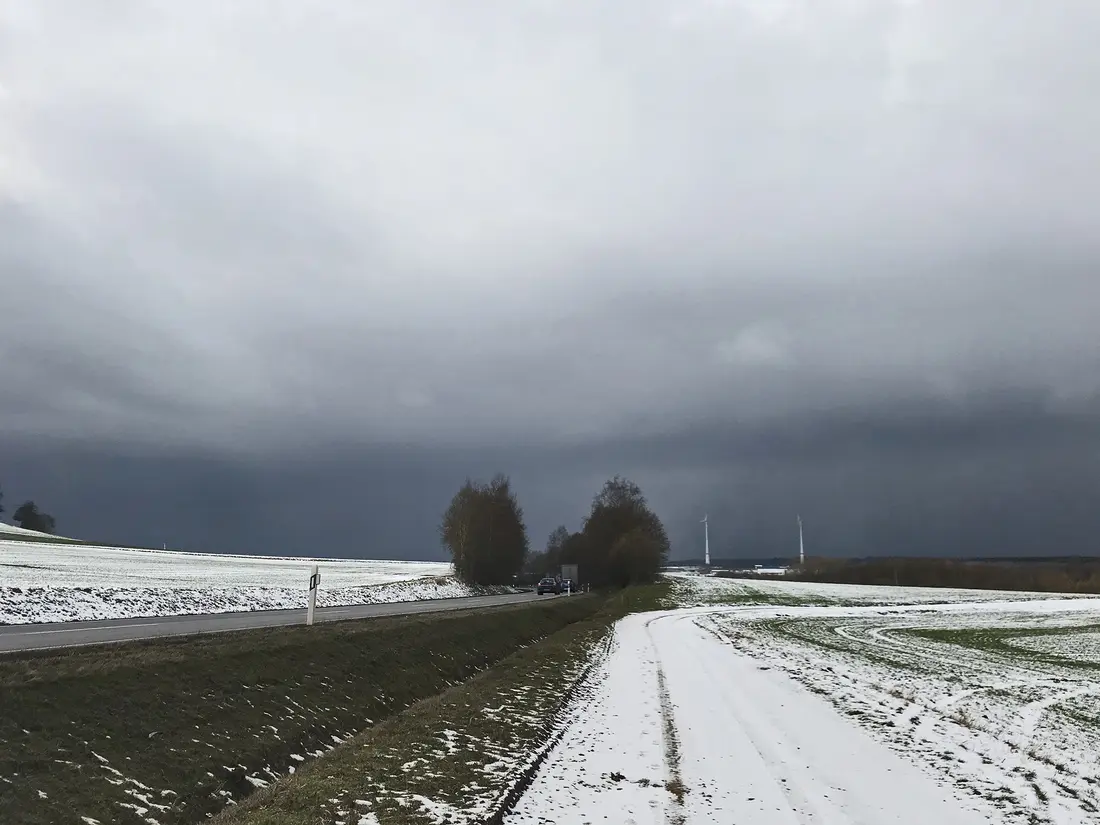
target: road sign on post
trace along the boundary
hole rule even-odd
[[[320,580],[319,568],[315,564],[312,568],[309,586],[307,616],[307,625],[312,625],[314,622],[314,617],[317,592]]]

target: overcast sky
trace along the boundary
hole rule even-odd
[[[818,549],[831,553],[1100,553],[1100,103],[1099,5],[1093,2],[1001,0],[642,0],[633,3],[202,0],[16,0],[0,5],[0,471],[8,509],[28,496],[56,515],[60,531],[98,539],[234,551],[437,557],[437,516],[464,476],[512,472],[537,546],[558,522],[576,529],[592,495],[610,474],[637,479],[670,529],[677,557],[699,552],[698,520],[709,511],[715,550],[748,556],[790,551],[795,512],[802,512]]]

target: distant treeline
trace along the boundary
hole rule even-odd
[[[755,570],[744,568],[746,569],[722,570],[715,570],[712,575],[717,578],[750,579],[773,580],[780,578],[793,578],[793,576],[776,573],[774,570],[765,573]]]
[[[797,557],[793,560],[789,557],[745,558],[723,558],[713,557],[709,566],[713,569],[746,570],[758,565],[767,568],[785,567],[797,562]],[[667,563],[669,567],[704,567],[704,558],[675,559]]]
[[[850,559],[811,559],[800,569],[791,571],[785,578],[804,581],[883,585],[965,588],[1024,591],[1100,594],[1100,557],[1079,557],[1070,559],[978,560],[912,558]]]
[[[19,505],[12,515],[12,521],[18,526],[25,529],[46,533],[53,533],[57,524],[53,516],[41,511],[34,501],[28,500]],[[4,513],[3,502],[3,490],[0,488],[0,514]]]
[[[550,534],[545,549],[531,553],[522,508],[507,476],[500,473],[488,482],[467,479],[444,513],[440,527],[441,542],[450,552],[456,576],[464,581],[477,584],[533,583],[545,575],[561,574],[563,565],[578,565],[578,583],[596,587],[618,587],[655,580],[669,556],[669,540],[662,522],[649,506],[638,485],[618,475],[608,481],[595,496],[578,532],[572,532],[562,524]]]

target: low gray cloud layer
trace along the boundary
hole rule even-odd
[[[0,449],[0,484],[58,503],[58,516],[106,538],[308,552],[294,502],[325,508],[329,543],[367,534],[380,553],[422,554],[441,503],[465,474],[510,470],[525,484],[534,528],[577,517],[603,476],[625,471],[639,476],[686,547],[701,509],[724,514],[738,551],[775,546],[797,507],[810,514],[833,552],[1079,550],[1100,523],[1081,497],[1098,488],[1095,416],[1100,396],[1100,248],[1100,111],[1093,98],[1100,7],[1060,0],[1044,3],[657,1],[630,5],[494,3],[472,9],[437,3],[46,3],[0,9]],[[215,489],[237,504],[223,520],[194,503]],[[384,507],[359,507],[359,489],[382,486]]]

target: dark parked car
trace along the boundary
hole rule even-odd
[[[560,583],[560,592],[564,593],[569,592],[576,592],[577,589],[575,584],[569,579],[563,579]]]
[[[537,586],[537,595],[542,595],[545,593],[551,593],[556,594],[560,592],[558,583],[554,578],[547,577],[540,580]]]

